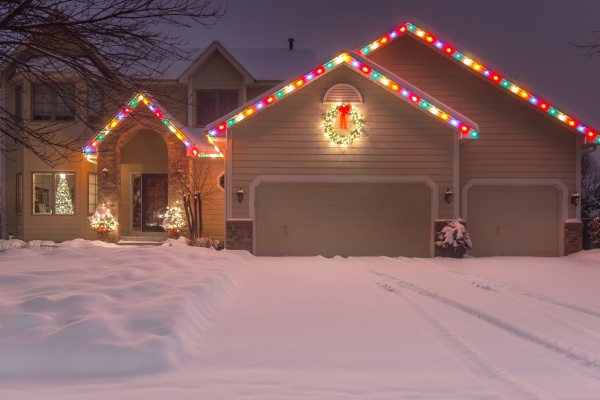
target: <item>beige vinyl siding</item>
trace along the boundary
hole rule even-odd
[[[368,58],[381,65],[476,122],[480,128],[480,138],[460,147],[460,175],[461,187],[473,178],[559,178],[571,190],[575,190],[576,180],[576,141],[578,134],[511,93],[463,66],[409,35],[405,35],[386,46],[369,54]],[[535,89],[516,82],[525,89]]]
[[[239,91],[239,99],[238,104],[242,104],[244,97],[243,89],[244,85],[244,77],[218,52],[216,52],[198,68],[191,77],[192,91],[192,97],[191,99],[194,111],[192,117],[192,126],[196,126],[196,90],[201,89],[234,89]]]
[[[25,151],[25,169],[23,174],[24,180],[24,210],[23,217],[24,225],[23,236],[19,239],[28,240],[50,240],[59,242],[76,238],[95,239],[97,234],[90,228],[87,218],[88,200],[88,172],[95,172],[95,165],[87,162],[73,161],[64,163],[53,169],[49,167],[29,151]],[[75,215],[36,215],[32,213],[33,202],[32,189],[32,172],[53,172],[57,173],[62,171],[75,173]]]
[[[251,182],[259,175],[408,175],[428,176],[441,187],[451,187],[453,179],[453,151],[454,131],[422,111],[416,108],[343,65],[258,114],[242,122],[231,130],[233,153],[232,196],[240,186],[247,192]],[[355,104],[364,116],[364,133],[358,141],[346,147],[334,144],[323,132],[323,116],[329,105],[322,103],[323,94],[336,83],[347,83],[356,87],[363,96],[364,104]],[[249,218],[248,203],[240,204],[233,198],[232,218]]]

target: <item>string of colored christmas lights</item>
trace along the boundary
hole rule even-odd
[[[119,112],[100,132],[97,136],[84,147],[83,152],[90,161],[90,155],[97,153],[97,147],[117,126],[123,120],[140,104],[145,104],[157,119],[161,120],[162,124],[172,132],[177,138],[183,142],[186,147],[194,156],[205,157],[223,157],[222,153],[214,141],[210,138],[208,138],[209,143],[214,146],[217,153],[215,154],[201,153],[198,149],[164,114],[148,97],[142,93],[138,93]]]
[[[561,121],[571,128],[584,135],[588,141],[600,143],[600,137],[597,132],[559,110],[547,101],[543,100],[518,86],[503,77],[498,73],[493,71],[482,64],[466,56],[458,51],[451,45],[445,42],[410,23],[405,23],[370,44],[363,47],[356,51],[361,55],[365,55],[389,43],[407,32],[412,34],[426,42],[441,52],[463,64],[472,70],[484,76],[525,101]]]
[[[342,64],[347,64],[366,75],[367,77],[394,92],[406,101],[430,113],[460,132],[462,138],[478,139],[478,132],[455,115],[454,117],[449,110],[434,106],[431,99],[424,99],[419,94],[386,76],[372,67],[358,60],[347,53],[342,53],[325,64],[321,65],[283,87],[273,92],[234,116],[218,123],[208,133],[209,137],[224,137],[227,129],[242,121],[247,117],[261,111],[267,107],[286,97],[291,93],[318,78],[327,72]]]

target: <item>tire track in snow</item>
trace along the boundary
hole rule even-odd
[[[396,283],[400,289],[406,289],[423,296],[432,299],[466,313],[517,336],[538,345],[552,350],[573,360],[579,361],[582,365],[593,368],[600,368],[600,361],[573,346],[568,345],[551,338],[528,330],[483,311],[477,308],[431,291],[385,273],[380,272],[369,269],[370,272],[380,277]]]
[[[520,304],[535,308],[539,314],[543,314],[546,318],[550,319],[564,327],[567,327],[578,334],[596,340],[600,340],[600,334],[594,330],[586,327],[545,308],[539,306],[539,302],[551,304],[571,311],[580,312],[586,315],[600,318],[600,312],[591,308],[578,305],[547,296],[504,282],[498,280],[460,271],[448,270],[446,271],[461,276],[473,278],[465,281],[483,289],[492,290],[503,295]],[[477,282],[472,281],[477,280]]]
[[[388,283],[376,282],[379,287],[401,298],[415,311],[415,318],[420,319],[435,329],[440,335],[436,335],[431,329],[427,329],[458,362],[480,379],[500,394],[516,400],[514,395],[521,395],[530,400],[551,400],[552,398],[540,393],[536,389],[499,367],[472,346],[463,340],[455,333],[422,307],[408,297],[397,287]],[[370,270],[370,272],[385,278],[390,279],[387,275]]]
[[[462,276],[467,276],[479,279],[485,282],[490,282],[500,286],[529,298],[533,298],[537,300],[545,302],[590,315],[594,317],[600,318],[600,310],[570,302],[549,296],[511,284],[502,281],[473,274],[463,271],[457,271],[449,269],[446,269],[447,272]]]

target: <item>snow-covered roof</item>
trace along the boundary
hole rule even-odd
[[[243,75],[247,74],[256,81],[281,81],[291,76],[297,75],[317,62],[316,51],[312,49],[296,49],[290,50],[286,48],[229,48],[216,41],[209,46],[195,53],[194,61],[182,61],[172,62],[162,75],[161,79],[185,81],[190,74],[216,51],[224,55]]]

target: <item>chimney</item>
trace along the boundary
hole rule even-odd
[[[294,38],[290,38],[288,39],[289,45],[289,50],[293,50]]]

